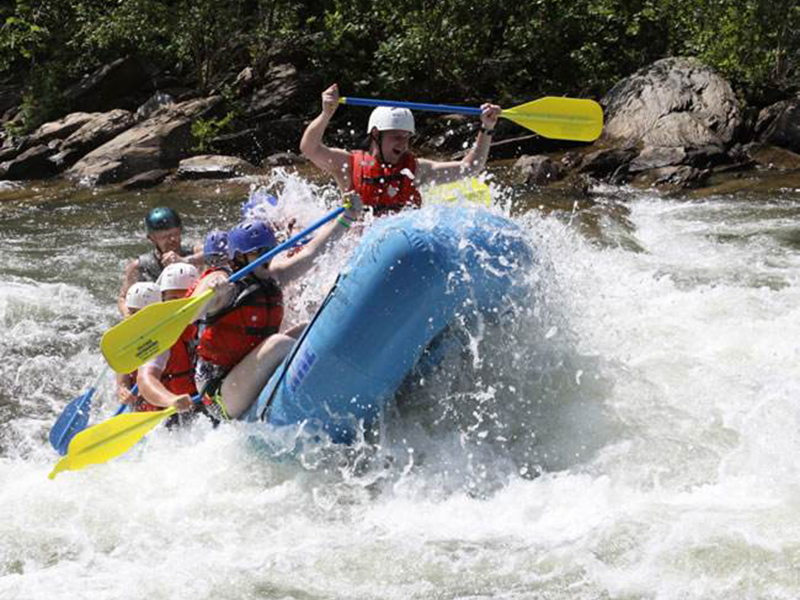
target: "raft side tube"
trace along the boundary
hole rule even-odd
[[[384,219],[366,233],[351,261],[296,346],[267,383],[257,401],[242,418],[249,421],[263,420],[274,426],[306,424],[306,428],[323,430],[336,443],[352,443],[359,427],[372,428],[384,409],[431,341],[460,313],[471,311],[499,312],[512,296],[523,294],[527,288],[521,268],[529,269],[534,260],[519,228],[508,220],[481,210],[467,210],[462,207],[438,207]]]

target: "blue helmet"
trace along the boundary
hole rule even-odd
[[[228,252],[228,234],[226,231],[218,230],[213,230],[208,233],[205,239],[203,250],[204,260],[206,257],[219,256],[223,256],[227,258]]]
[[[247,200],[241,205],[241,218],[246,219],[251,218],[255,208],[265,203],[268,203],[273,206],[276,206],[278,201],[276,197],[259,188],[250,194]]]
[[[175,227],[180,228],[183,226],[180,218],[176,211],[171,208],[162,206],[152,209],[145,218],[145,223],[148,234],[155,231],[170,229]]]
[[[250,221],[244,221],[235,226],[228,234],[228,254],[229,258],[233,259],[237,253],[245,253],[263,249],[269,249],[273,248],[277,245],[277,241],[271,228],[265,221],[248,220]]]

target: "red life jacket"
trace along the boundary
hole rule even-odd
[[[237,282],[237,295],[232,305],[204,319],[199,339],[198,354],[205,362],[231,369],[242,360],[248,353],[265,339],[278,332],[283,318],[283,298],[279,285],[272,279],[264,282],[248,277]]]
[[[191,323],[184,331],[178,340],[170,349],[170,355],[166,365],[160,376],[161,383],[172,393],[178,395],[186,394],[193,395],[197,394],[194,375],[195,369],[195,354],[194,349],[196,344],[197,326]],[[163,410],[164,407],[156,406],[140,398],[136,405],[136,410],[142,412]]]
[[[355,151],[350,154],[349,164],[352,175],[353,189],[359,194],[364,204],[376,208],[378,212],[385,211],[397,211],[409,205],[421,206],[421,196],[414,183],[414,179],[407,174],[416,172],[417,161],[413,154],[406,152],[397,165],[384,165],[374,156],[363,151]]]

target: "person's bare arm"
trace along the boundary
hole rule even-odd
[[[202,269],[204,265],[203,258],[202,246],[196,245],[193,249],[193,253],[182,257],[179,253],[172,251],[165,252],[160,257],[161,266],[165,267],[175,263],[187,263],[195,266],[198,270]]]
[[[461,161],[433,161],[425,159],[419,159],[416,174],[416,183],[417,187],[429,184],[441,184],[456,181],[465,177],[470,177],[479,174],[485,167],[488,157],[491,140],[491,136],[486,134],[484,130],[493,131],[502,109],[498,106],[487,103],[483,105],[481,117],[482,127],[478,134],[477,141]]]
[[[163,370],[152,364],[148,364],[140,368],[138,378],[139,385],[141,394],[147,402],[155,406],[166,408],[174,406],[181,412],[185,412],[192,409],[192,402],[191,397],[187,394],[175,394],[169,391],[160,380],[161,374]]]
[[[126,373],[123,374],[117,373],[116,376],[117,383],[118,399],[121,404],[132,405],[136,403],[136,396],[131,393],[130,389],[132,386],[132,378],[130,374]]]
[[[326,146],[323,142],[323,137],[329,123],[338,106],[339,95],[337,84],[333,84],[322,93],[322,111],[307,127],[303,134],[300,144],[300,149],[303,155],[319,168],[332,175],[341,190],[348,191],[352,187],[349,163],[349,153],[345,150]]]
[[[196,319],[202,318],[209,313],[213,314],[229,304],[230,304],[234,288],[233,284],[228,284],[228,275],[222,271],[216,271],[203,278],[192,293],[192,297],[198,297],[210,289],[215,289],[215,292],[197,314]]]
[[[185,261],[190,264],[194,266],[201,272],[205,267],[204,257],[203,252],[202,245],[196,244],[193,249],[193,254],[184,257]]]
[[[286,285],[304,275],[313,265],[316,258],[328,249],[333,242],[343,236],[350,227],[350,224],[358,220],[363,213],[363,205],[360,196],[353,192],[345,196],[345,212],[337,218],[320,228],[311,241],[303,247],[303,251],[291,256],[282,255],[273,259],[270,269],[271,274],[278,280],[281,285]]]
[[[118,295],[118,309],[123,318],[130,316],[126,303],[126,298],[128,290],[138,279],[138,259],[135,259],[127,265],[124,271],[122,283]]]

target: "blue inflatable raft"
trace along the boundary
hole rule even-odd
[[[535,259],[521,229],[515,223],[485,210],[442,205],[378,220],[365,234],[351,260],[292,351],[265,386],[257,401],[241,419],[266,422],[274,426],[299,425],[326,433],[335,443],[352,443],[360,428],[367,430],[375,426],[385,408],[432,340],[457,316],[483,315],[499,317],[512,301],[521,302],[528,295],[527,276]]]

